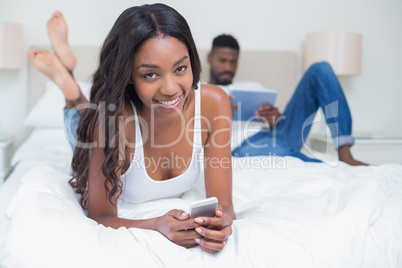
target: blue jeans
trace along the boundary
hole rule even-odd
[[[64,118],[65,128],[66,135],[72,149],[73,153],[74,153],[77,142],[77,133],[78,123],[80,118],[80,114],[76,108],[69,109],[65,108],[63,110],[64,114]]]
[[[352,130],[352,120],[349,108],[340,84],[330,65],[326,62],[320,62],[312,65],[303,76],[287,106],[276,128],[272,130],[264,129],[247,139],[239,146],[232,151],[232,155],[240,157],[263,155],[290,156],[294,156],[306,161],[319,162],[319,160],[310,158],[300,153],[300,151],[310,131],[314,117],[319,107],[321,107],[325,115],[326,122],[330,129],[334,141],[335,149],[347,144],[353,145],[355,139],[351,136]]]

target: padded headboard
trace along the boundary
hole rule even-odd
[[[266,87],[275,88],[279,90],[277,105],[282,112],[295,88],[297,81],[297,56],[295,52],[291,51],[278,51],[268,50],[264,51],[250,50],[242,50],[240,54],[239,65],[236,75],[235,80],[240,81],[244,80],[249,81],[255,81],[260,83]],[[81,81],[90,82],[98,61],[98,55],[100,47],[87,47],[81,46],[72,48],[73,53],[77,56],[77,65],[74,71],[74,76],[77,81]],[[45,84],[48,79],[35,68],[30,62],[28,65],[28,87],[29,91],[28,98],[29,111],[44,92]],[[199,49],[199,54],[203,68],[202,81],[207,82],[209,78],[209,67],[207,60],[208,49]],[[50,47],[42,46],[34,46],[38,48],[50,49]]]

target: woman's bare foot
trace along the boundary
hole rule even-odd
[[[353,157],[350,150],[350,145],[344,145],[338,148],[338,150],[339,160],[351,165],[355,166],[362,165],[368,166],[369,165],[365,163],[357,160],[353,158]]]
[[[47,24],[47,31],[54,51],[60,61],[65,67],[68,71],[72,71],[76,65],[76,59],[70,48],[68,44],[67,33],[67,24],[61,12],[57,11],[53,13],[51,18]]]
[[[82,95],[80,90],[77,84],[67,69],[66,69],[55,55],[49,51],[45,50],[33,49],[28,50],[28,57],[33,64],[34,64],[36,68],[56,83],[56,84],[62,91],[67,101],[73,101],[79,99]]]

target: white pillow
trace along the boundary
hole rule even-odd
[[[25,119],[23,123],[24,125],[29,126],[36,128],[44,128],[48,127],[53,128],[57,128],[64,127],[64,120],[63,109],[65,105],[65,100],[63,95],[61,91],[53,81],[46,82],[46,87],[45,92],[38,101]],[[91,84],[84,82],[77,82],[80,88],[84,95],[88,98],[90,92]]]

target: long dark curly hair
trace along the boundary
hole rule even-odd
[[[123,167],[118,163],[121,150],[115,144],[123,128],[119,123],[119,118],[123,118],[123,108],[127,100],[133,101],[137,107],[142,104],[137,95],[135,89],[131,83],[132,64],[137,51],[144,42],[150,38],[168,36],[176,38],[185,44],[189,53],[193,77],[192,87],[197,90],[197,84],[200,79],[201,65],[195,44],[189,27],[185,19],[175,9],[163,4],[155,4],[131,7],[127,9],[120,15],[110,31],[100,50],[99,65],[93,76],[93,83],[90,94],[90,106],[82,112],[77,131],[77,144],[72,161],[72,170],[76,174],[69,182],[80,196],[80,205],[87,210],[88,202],[88,177],[92,148],[96,146],[101,146],[105,155],[105,159],[102,165],[101,170],[105,178],[104,184],[108,200],[112,203],[113,196],[122,192],[122,186],[117,171]],[[104,144],[94,144],[95,132],[98,128],[105,131],[99,134],[104,138]]]

